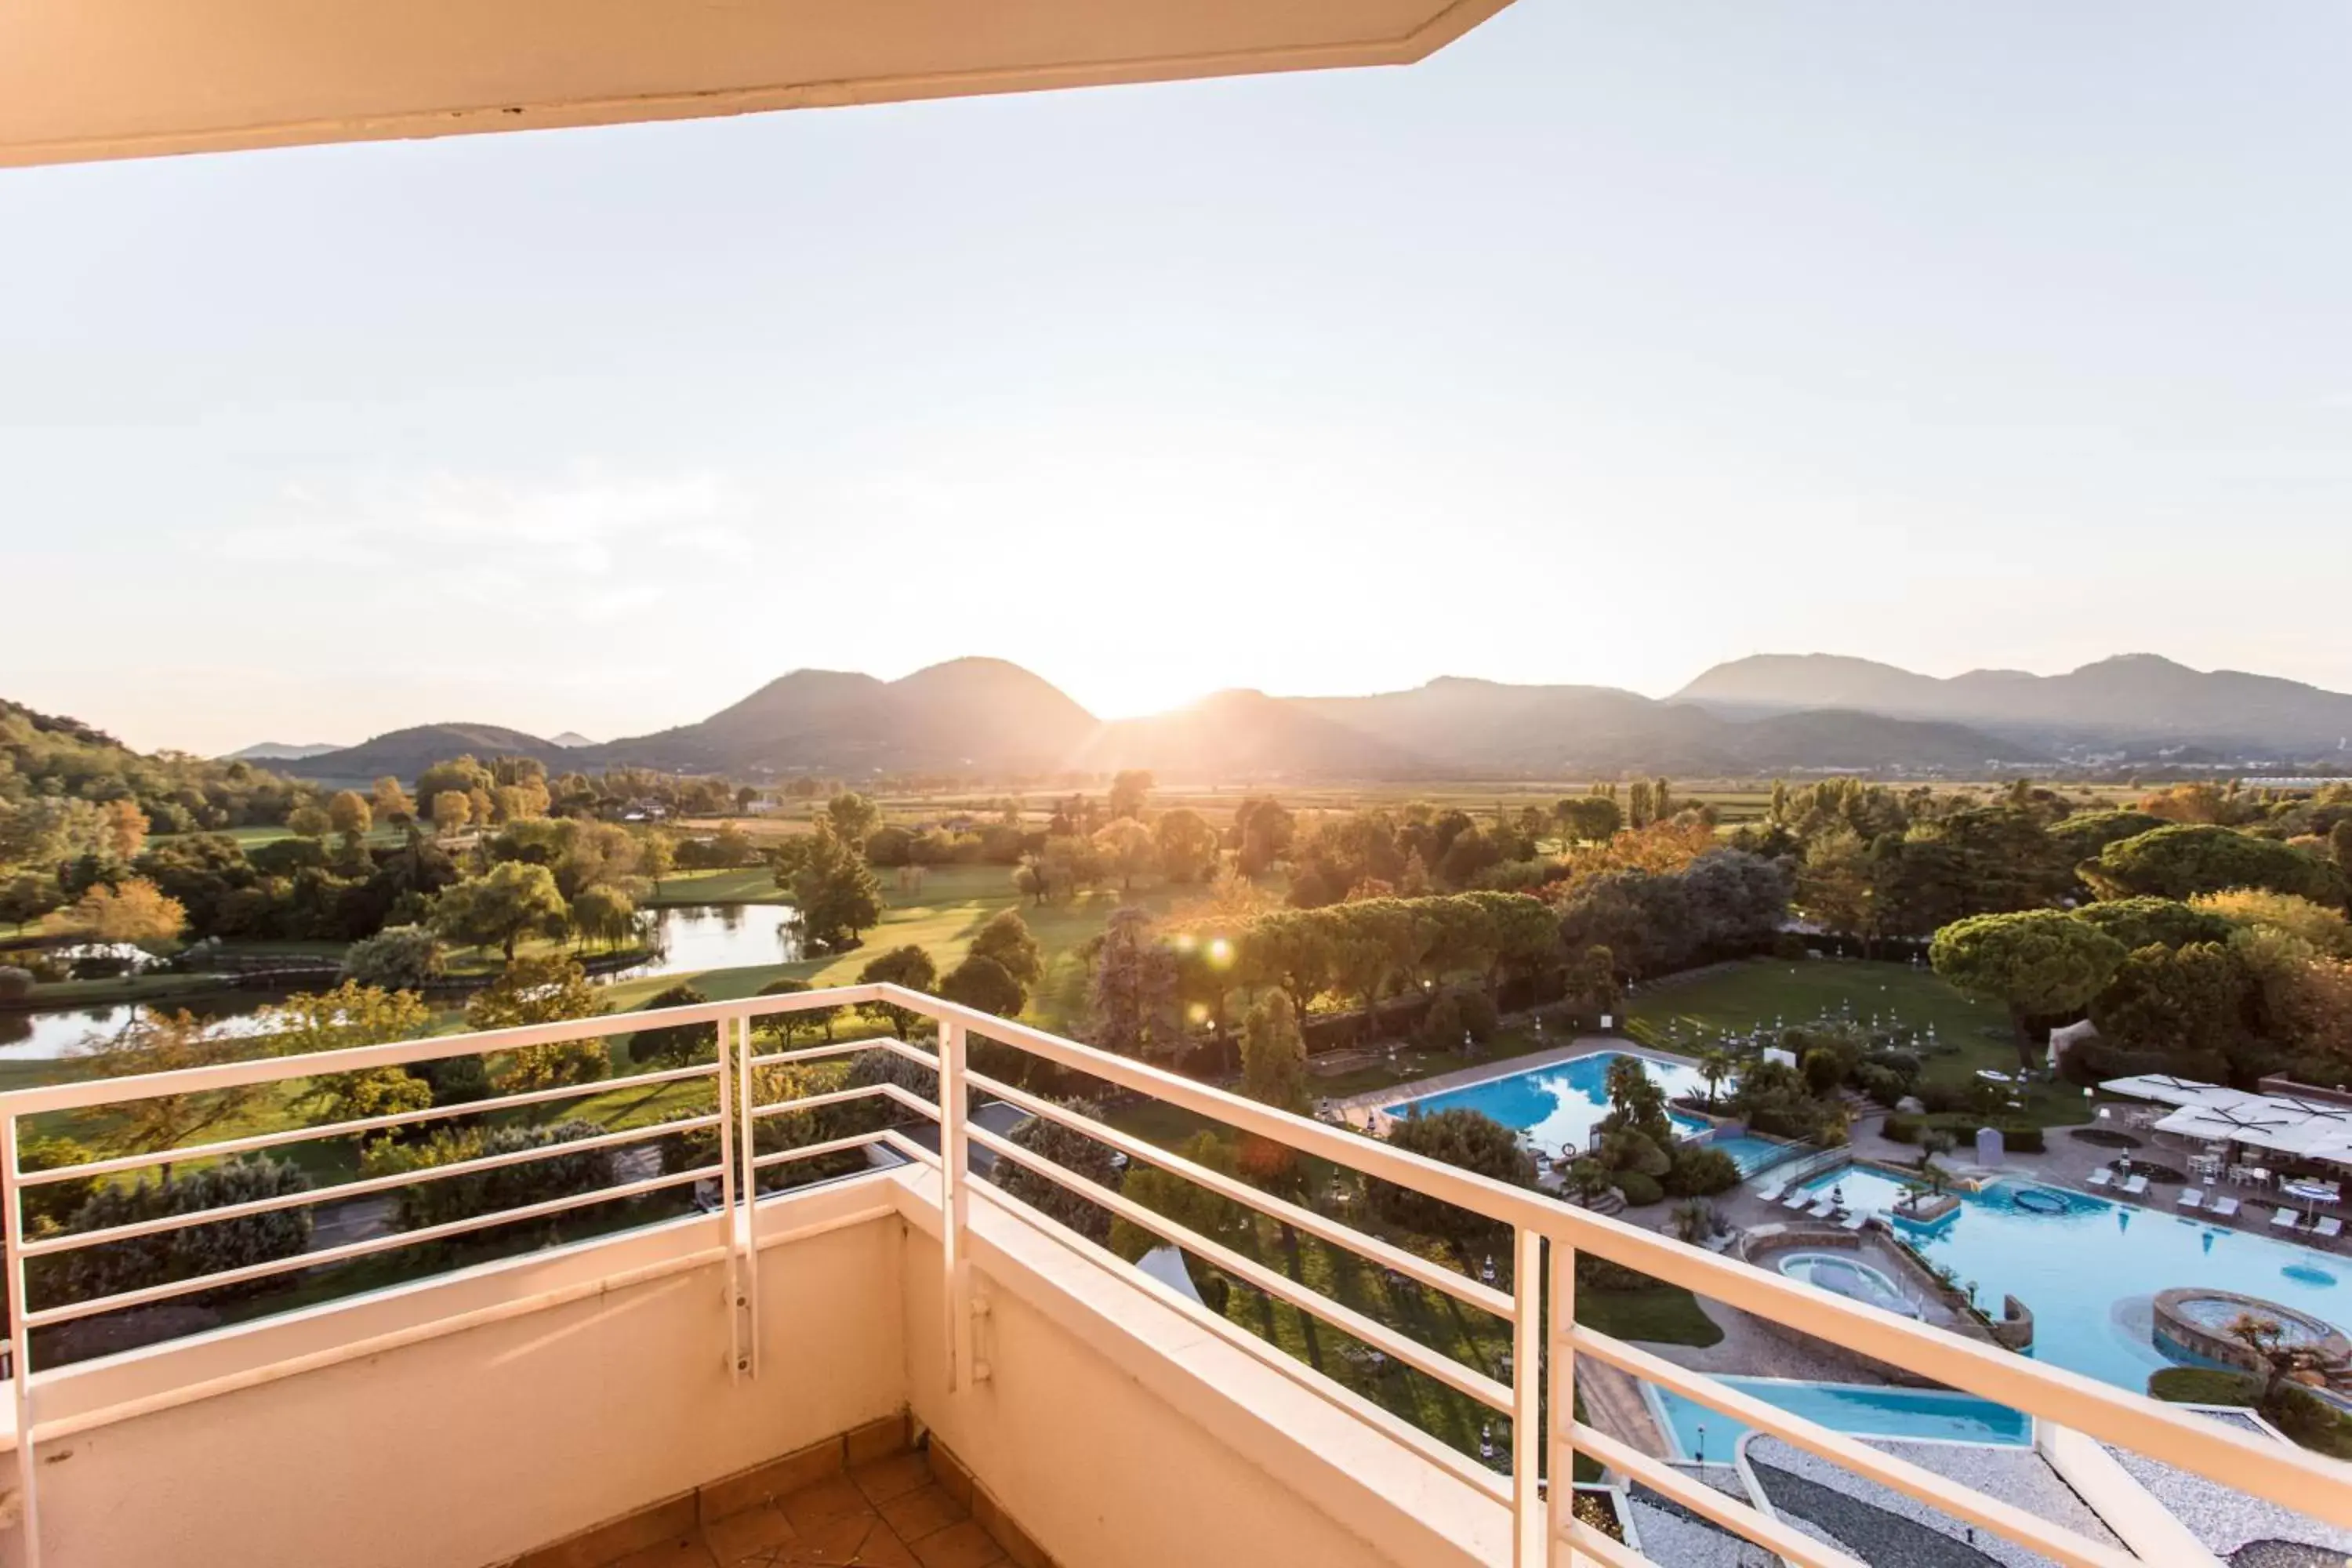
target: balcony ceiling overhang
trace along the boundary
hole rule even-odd
[[[1506,0],[8,0],[0,5],[0,166],[265,147],[612,123],[1257,72],[1414,62],[1489,17]]]

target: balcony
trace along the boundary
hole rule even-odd
[[[2197,1567],[2230,1554],[2216,1512],[2300,1521],[2315,1540],[2352,1527],[2352,1473],[2259,1427],[2149,1400],[1145,1065],[893,986],[864,986],[667,1010],[661,1024],[708,1031],[703,1060],[585,1083],[546,1082],[495,1100],[294,1124],[59,1165],[26,1158],[37,1140],[149,1105],[267,1088],[282,1098],[343,1075],[517,1053],[645,1028],[644,1013],[0,1095],[16,1468],[0,1548],[11,1564],[429,1565],[768,1563],[1054,1563],[1071,1568],[1221,1563],[1574,1565],[1790,1563],[1815,1568],[1913,1560],[1902,1537],[1863,1547],[1796,1503],[1811,1487],[2004,1563]],[[1576,1321],[1577,1258],[1587,1254],[1691,1290],[1727,1310],[2031,1415],[2032,1445],[1982,1451],[1856,1439]],[[1010,1081],[1042,1067],[1481,1215],[1508,1239],[1491,1284],[1343,1214],[1279,1197]],[[592,1099],[612,1115],[571,1142],[471,1144],[452,1158],[78,1231],[34,1223],[45,1189],[366,1138],[556,1114]],[[1452,1314],[1494,1324],[1509,1352],[1475,1364],[1047,1157],[1044,1140],[992,1131],[1014,1112],[1177,1176]],[[1176,1247],[1354,1353],[1402,1369],[1435,1399],[1486,1413],[1491,1463],[1203,1306],[1169,1270],[1135,1266],[1038,1205],[1065,1192]],[[1750,1430],[1730,1466],[1675,1462],[1644,1434],[1633,1379],[1695,1402]],[[312,1215],[302,1249],[185,1248],[207,1267],[68,1272],[62,1260],[288,1218]],[[845,1005],[902,1009],[896,1035],[770,1049],[778,1018]],[[553,1195],[512,1184],[560,1159],[597,1179]],[[841,1064],[859,1058],[904,1068],[838,1083]],[[1565,1485],[1580,1456],[1601,1482]]]

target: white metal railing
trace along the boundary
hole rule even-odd
[[[1572,1517],[1571,1466],[1580,1451],[1802,1568],[1861,1568],[1845,1553],[1573,1417],[1575,1363],[1581,1355],[1667,1389],[2070,1568],[2125,1568],[2137,1558],[1574,1322],[1575,1261],[1581,1251],[2336,1524],[2352,1528],[2352,1468],[1855,1302],[1622,1223],[1023,1025],[894,986],[868,984],[0,1093],[0,1169],[26,1563],[39,1562],[35,1450],[45,1437],[31,1331],[107,1312],[682,1186],[716,1183],[711,1243],[690,1260],[724,1257],[733,1305],[729,1352],[736,1376],[759,1373],[755,1205],[760,1174],[790,1163],[874,1145],[893,1150],[935,1176],[940,1210],[950,1391],[990,1375],[973,1358],[970,1205],[975,1196],[1022,1214],[1074,1251],[1115,1268],[1112,1255],[996,1187],[968,1181],[973,1147],[1065,1188],[1511,1420],[1512,1470],[1507,1480],[1428,1443],[1428,1451],[1512,1510],[1514,1568],[1647,1561]],[[452,1106],[260,1133],[35,1172],[20,1168],[24,1121],[151,1098],[291,1080],[707,1022],[717,1036],[714,1061]],[[711,1107],[596,1136],[70,1235],[27,1238],[21,1201],[26,1189],[604,1093],[707,1079]],[[718,1135],[715,1163],[183,1280],[29,1310],[27,1263],[59,1253],[574,1153],[709,1130]],[[965,1065],[972,1034],[1487,1218],[1512,1232],[1513,1289],[1506,1292]],[[1508,1382],[1463,1363],[965,1118],[968,1093],[992,1095],[1493,1316],[1512,1331]],[[761,1054],[751,1045],[754,1023],[777,1014],[885,1003],[937,1024],[935,1052],[887,1037]],[[877,1048],[936,1072],[936,1103],[889,1082],[761,1102],[759,1072]],[[761,1121],[871,1097],[939,1123],[937,1155],[890,1127],[760,1153]],[[1342,1408],[1355,1408],[1340,1386],[1202,1307],[1174,1304]],[[79,1431],[105,1418],[82,1414],[57,1426]]]

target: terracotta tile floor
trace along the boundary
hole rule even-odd
[[[936,1481],[921,1453],[907,1453],[852,1469],[776,1500],[709,1522],[695,1533],[621,1557],[613,1568],[797,1568],[801,1565],[870,1565],[874,1568],[979,1568],[1009,1561],[1000,1547]]]

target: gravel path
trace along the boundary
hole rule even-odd
[[[1921,1568],[2047,1568],[2050,1560],[1995,1535],[1973,1529],[1950,1516],[1773,1438],[1759,1436],[1750,1441],[1747,1455],[1771,1502],[1784,1514],[1815,1523],[1871,1564],[1919,1564]],[[1967,1487],[1997,1497],[2102,1543],[2121,1547],[2105,1525],[2038,1454],[2030,1448],[1954,1444],[1877,1442],[1871,1446]]]

